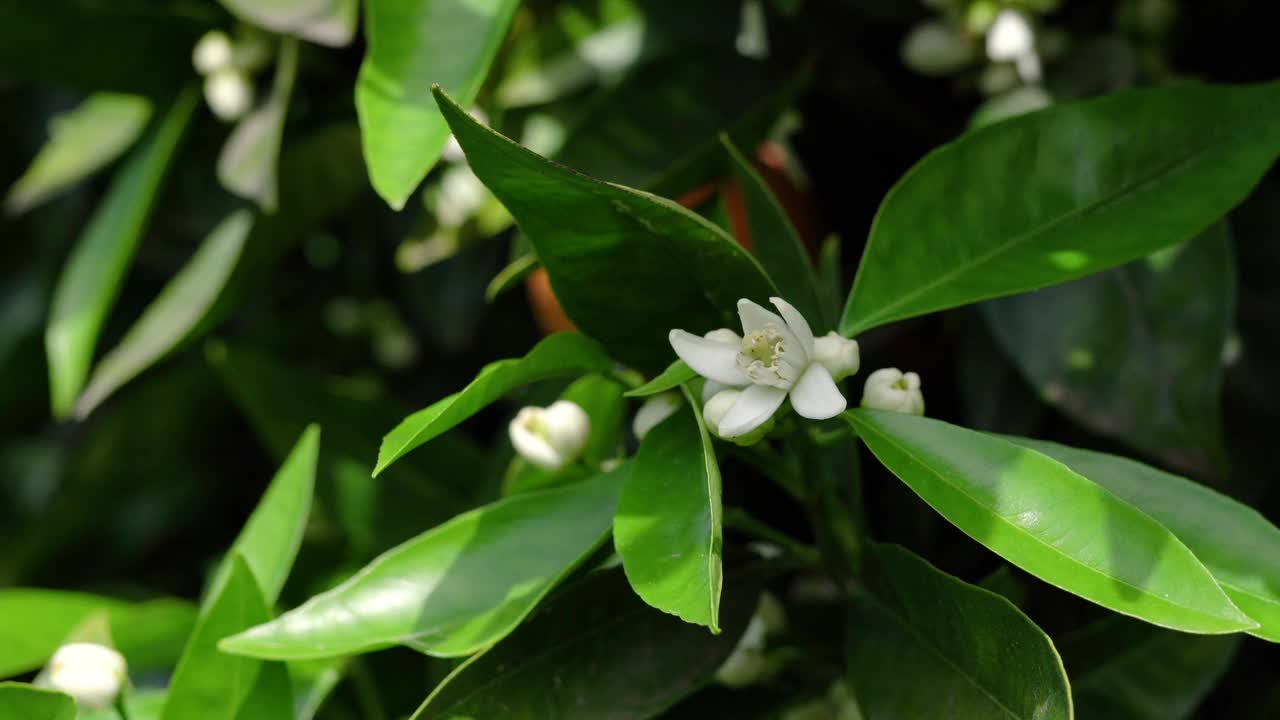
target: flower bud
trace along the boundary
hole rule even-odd
[[[127,680],[126,663],[122,655],[110,647],[92,643],[69,643],[59,648],[50,660],[43,676],[43,683],[49,687],[72,696],[80,707],[87,710],[102,709],[109,707]]]
[[[989,59],[994,62],[1016,61],[1034,53],[1034,33],[1028,19],[1016,10],[1001,10],[988,30],[986,38],[986,50]]]
[[[509,426],[509,435],[514,448],[524,459],[541,468],[555,471],[574,461],[584,448],[590,433],[590,419],[586,412],[574,402],[560,400],[545,408],[529,406],[521,409]]]
[[[861,405],[866,408],[920,415],[924,415],[924,403],[919,376],[913,372],[903,373],[896,368],[885,368],[873,372],[866,380]]]
[[[227,68],[217,70],[205,78],[204,93],[207,104],[216,116],[223,121],[233,121],[243,116],[251,107],[253,96],[253,88],[249,81],[239,70]]]
[[[723,419],[742,394],[742,390],[728,389],[717,393],[706,402],[703,409],[703,417],[708,430],[713,436],[720,437],[741,446],[749,446],[758,442],[766,436],[774,427],[774,418],[770,417],[759,426],[742,435],[726,438],[720,435],[719,428]]]
[[[831,374],[834,380],[837,381],[857,373],[860,366],[859,346],[856,340],[847,339],[834,332],[830,332],[825,336],[815,339],[813,360],[824,366]]]
[[[206,32],[193,48],[192,60],[194,68],[202,75],[208,75],[222,69],[227,68],[233,63],[234,49],[230,40],[224,32],[217,30]]]
[[[644,402],[634,417],[632,425],[633,432],[638,440],[642,440],[648,432],[677,411],[682,403],[679,393],[669,392],[655,395]]]

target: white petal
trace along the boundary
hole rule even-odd
[[[704,384],[702,392],[702,400],[704,404],[709,401],[712,397],[721,392],[732,388],[732,386],[713,380],[707,380]]]
[[[774,387],[759,385],[752,385],[743,391],[721,421],[718,434],[723,438],[731,438],[747,434],[768,420],[782,403],[786,396],[786,391]]]
[[[835,384],[829,371],[820,364],[813,362],[790,391],[791,403],[797,414],[808,419],[821,420],[831,418],[843,411],[847,405],[846,401]]]
[[[697,373],[707,378],[731,385],[743,385],[750,382],[737,366],[737,358],[741,347],[703,338],[679,329],[670,331],[669,341],[676,354]]]
[[[514,448],[521,457],[539,467],[550,470],[556,470],[564,465],[565,459],[542,437],[534,433],[529,427],[530,422],[541,416],[545,412],[543,408],[527,407],[521,410],[509,426],[509,436]]]
[[[784,319],[788,327],[800,342],[807,357],[812,357],[815,339],[810,326],[801,313],[793,305],[778,297],[773,297],[769,300],[777,308]]]
[[[710,331],[704,335],[705,339],[738,347],[741,346],[742,337],[730,329],[726,328],[722,328]]]
[[[738,301],[738,310],[745,334],[772,327],[782,335],[783,342],[788,350],[792,350],[806,359],[800,362],[807,362],[807,349],[790,329],[784,319],[780,316],[747,299],[743,298]]]
[[[645,401],[638,410],[633,418],[632,429],[634,434],[638,440],[642,440],[648,432],[672,415],[679,409],[683,401],[678,393],[666,392],[654,396]],[[706,385],[711,385],[715,381],[708,381]]]
[[[564,462],[569,462],[577,458],[585,446],[590,435],[590,418],[584,409],[571,401],[560,400],[547,407],[543,415],[543,419],[550,444]]]

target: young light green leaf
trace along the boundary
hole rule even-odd
[[[620,186],[599,182],[542,158],[481,125],[441,91],[436,90],[440,107],[464,150],[473,171],[504,204],[531,241],[568,316],[622,360],[651,372],[669,364],[672,354],[666,340],[672,327],[701,332],[730,325],[737,300],[745,296],[762,303],[777,292],[757,262],[717,226],[665,199]]]
[[[151,104],[145,97],[106,92],[93,94],[73,110],[56,116],[49,123],[49,139],[23,174],[10,189],[4,201],[4,211],[10,215],[17,215],[42,203],[95,173],[120,156],[140,135],[151,115]]]
[[[466,661],[442,682],[412,717],[416,720],[501,717],[510,720],[540,720],[551,717],[561,720],[639,720],[658,716],[663,710],[702,686],[731,653],[747,624],[760,593],[749,581],[735,583],[734,592],[724,599],[724,633],[715,635],[654,610],[635,596],[622,572],[616,569],[594,572],[564,588],[501,642]]]
[[[1280,642],[1280,530],[1255,510],[1207,487],[1129,459],[1027,438],[1007,437],[1009,441],[1044,454],[1062,463],[1163,524],[1189,548],[1213,575],[1225,592],[1242,611],[1261,625],[1248,633],[1273,642]]]
[[[1241,612],[1231,601],[1201,562],[1173,533],[1145,513],[1048,456],[996,437],[927,418],[892,412],[858,409],[843,414],[876,457],[929,505],[972,538],[1015,565],[1053,585],[1112,610],[1167,628],[1206,634],[1235,632],[1259,627]]]
[[[720,632],[719,618],[722,584],[722,525],[721,480],[713,446],[698,408],[685,388],[686,406],[651,430],[641,442],[630,476],[622,491],[614,523],[615,544],[632,587],[646,603],[689,622],[707,626],[714,633]]]
[[[239,196],[256,202],[265,212],[272,213],[277,209],[277,168],[288,106],[297,71],[298,55],[298,41],[293,38],[283,38],[280,45],[273,89],[268,100],[240,121],[227,139],[218,158],[217,175],[220,182],[227,190]]]
[[[646,397],[675,389],[697,377],[697,373],[690,368],[683,360],[676,359],[668,368],[648,382],[641,386],[625,392],[626,397]]]
[[[168,669],[178,659],[196,617],[196,609],[187,602],[171,599],[134,603],[98,595],[52,590],[24,588],[0,589],[0,677],[13,676],[40,668],[75,627],[94,613],[105,611],[116,647],[126,658],[131,669],[142,672]]]
[[[74,699],[64,693],[42,688],[38,688],[26,683],[10,682],[0,682],[0,718],[11,718],[15,720],[76,720],[78,711]]]
[[[497,641],[514,629],[548,592],[602,542],[607,533],[627,465],[589,481],[545,491],[517,495],[460,515],[383,554],[343,584],[315,597],[276,620],[227,639],[220,645],[226,652],[275,659],[311,659],[361,653],[400,644],[437,657],[465,656]]]
[[[450,132],[429,94],[433,83],[449,88],[465,105],[474,102],[517,7],[517,0],[370,0],[367,17],[368,50],[356,84],[356,107],[362,133],[365,158],[374,189],[394,208],[400,210],[440,156]]]
[[[77,242],[58,280],[45,333],[45,344],[49,370],[52,409],[55,417],[64,418],[70,415],[87,378],[99,332],[111,308],[140,241],[148,215],[199,97],[194,90],[188,89],[178,97],[159,124],[133,152],[115,178],[110,189]]]
[[[881,204],[841,322],[841,332],[850,336],[891,321],[1059,283],[1127,262],[1195,236],[1240,202],[1272,164],[1280,146],[1280,83],[1250,86],[1183,86],[1121,93],[1087,101],[1064,104],[966,134],[930,154],[897,183]]]
[[[950,576],[905,549],[894,545],[875,545],[873,555],[885,585],[883,599],[861,595],[853,606],[847,637],[847,662],[850,684],[867,720],[886,718],[1001,718],[1007,720],[1069,720],[1073,717],[1071,691],[1062,662],[1050,638],[1005,598]]]
[[[347,46],[353,39],[358,18],[359,0],[219,0],[223,5],[234,14],[252,24],[280,33],[291,35],[323,45],[334,47]]]
[[[534,253],[529,252],[514,259],[496,275],[492,279],[486,289],[485,294],[486,300],[492,302],[500,295],[515,287],[531,273],[542,266]]]
[[[229,720],[252,717],[254,708],[268,709],[280,707],[278,697],[269,697],[257,689],[260,676],[265,673],[285,673],[282,664],[274,668],[260,660],[222,653],[217,647],[219,640],[271,619],[271,612],[259,589],[252,570],[239,553],[232,553],[227,572],[221,573],[208,595],[182,657],[173,673],[163,713],[162,720],[185,720],[193,717]],[[286,676],[284,703],[287,717],[291,712],[291,700],[288,696]]]
[[[756,170],[727,137],[722,135],[721,142],[730,159],[734,174],[742,190],[750,236],[750,247],[783,296],[811,321],[820,334],[830,329],[831,325],[819,296],[817,278],[803,242],[785,211]]]
[[[223,290],[239,259],[253,223],[253,216],[248,210],[239,210],[230,215],[211,231],[186,266],[176,274],[115,347],[99,361],[76,405],[76,418],[83,419],[117,390],[184,342],[212,307]]]
[[[487,365],[467,387],[411,415],[388,433],[383,440],[374,472],[375,476],[407,453],[462,422],[515,388],[540,380],[571,375],[606,372],[612,363],[598,344],[578,333],[558,333],[544,339],[522,358],[502,360]]]

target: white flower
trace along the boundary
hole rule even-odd
[[[646,400],[635,414],[632,425],[633,432],[638,440],[642,440],[650,430],[675,413],[680,407],[683,401],[678,393],[669,392],[656,395]]]
[[[192,61],[195,69],[202,75],[208,75],[218,70],[230,67],[234,57],[234,47],[225,32],[214,30],[206,33],[202,36],[193,49]]]
[[[101,709],[109,707],[119,693],[127,678],[125,658],[110,647],[92,643],[70,643],[59,648],[49,662],[45,671],[43,683],[52,688],[71,695],[82,709]]]
[[[509,426],[510,439],[517,452],[526,460],[547,470],[556,470],[574,461],[584,448],[590,432],[590,420],[586,412],[574,402],[560,400],[545,408],[529,406],[521,409]]]
[[[872,373],[866,380],[861,405],[866,408],[920,415],[924,414],[924,401],[921,389],[920,377],[914,372],[903,373],[896,368],[883,368]]]
[[[1000,12],[986,34],[986,49],[989,59],[994,62],[1003,62],[1014,61],[1021,57],[1034,52],[1034,34],[1030,24],[1026,17],[1018,11],[1007,9]]]
[[[222,68],[205,77],[204,94],[207,103],[216,116],[225,121],[235,120],[243,116],[251,107],[253,96],[253,89],[247,77],[239,71],[231,68]]]
[[[697,373],[724,386],[743,389],[716,425],[715,432],[719,437],[730,438],[746,435],[769,420],[787,397],[798,414],[808,419],[827,419],[845,410],[846,401],[835,384],[831,371],[815,357],[815,339],[807,322],[795,308],[776,296],[770,300],[781,315],[774,313],[747,299],[737,302],[744,335],[740,337],[728,330],[717,330],[702,338],[677,328],[670,332],[669,340],[677,355]]]

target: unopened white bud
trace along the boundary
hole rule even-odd
[[[638,440],[642,440],[650,430],[675,413],[680,407],[683,401],[678,393],[670,392],[656,395],[646,400],[635,414],[632,425],[633,432]]]
[[[514,448],[524,459],[537,466],[549,470],[557,470],[574,461],[583,450],[590,434],[590,419],[586,412],[578,405],[570,401],[560,400],[545,408],[529,406],[521,409],[509,426],[509,435]]]
[[[745,434],[726,438],[720,434],[719,428],[724,418],[742,395],[742,391],[735,389],[727,389],[719,392],[706,401],[703,410],[703,417],[708,430],[712,435],[745,447],[755,444],[765,437],[774,427],[774,419],[772,415],[756,427]]]
[[[824,366],[831,374],[833,379],[837,381],[857,373],[860,367],[860,357],[859,346],[856,340],[844,338],[835,332],[830,332],[825,336],[815,339],[813,360]]]
[[[214,30],[206,33],[202,36],[193,49],[192,60],[194,68],[202,75],[208,75],[218,70],[227,68],[232,65],[234,54],[234,48],[226,33],[219,30]]]
[[[996,62],[1014,61],[1034,53],[1034,32],[1027,18],[1021,12],[1005,9],[998,14],[987,33],[986,40],[986,51],[990,60]]]
[[[884,368],[874,372],[867,378],[861,403],[862,407],[870,409],[892,411],[923,416],[925,407],[921,387],[920,377],[914,372],[903,373],[896,368]]]
[[[51,688],[71,695],[82,709],[91,710],[108,708],[121,690],[127,679],[126,662],[123,656],[112,648],[92,643],[70,643],[59,648],[50,660],[43,676],[43,682]]]
[[[225,121],[233,121],[243,116],[251,107],[253,96],[253,89],[248,79],[239,71],[234,69],[225,68],[216,71],[206,77],[204,85],[204,93],[207,104],[217,117]]]

